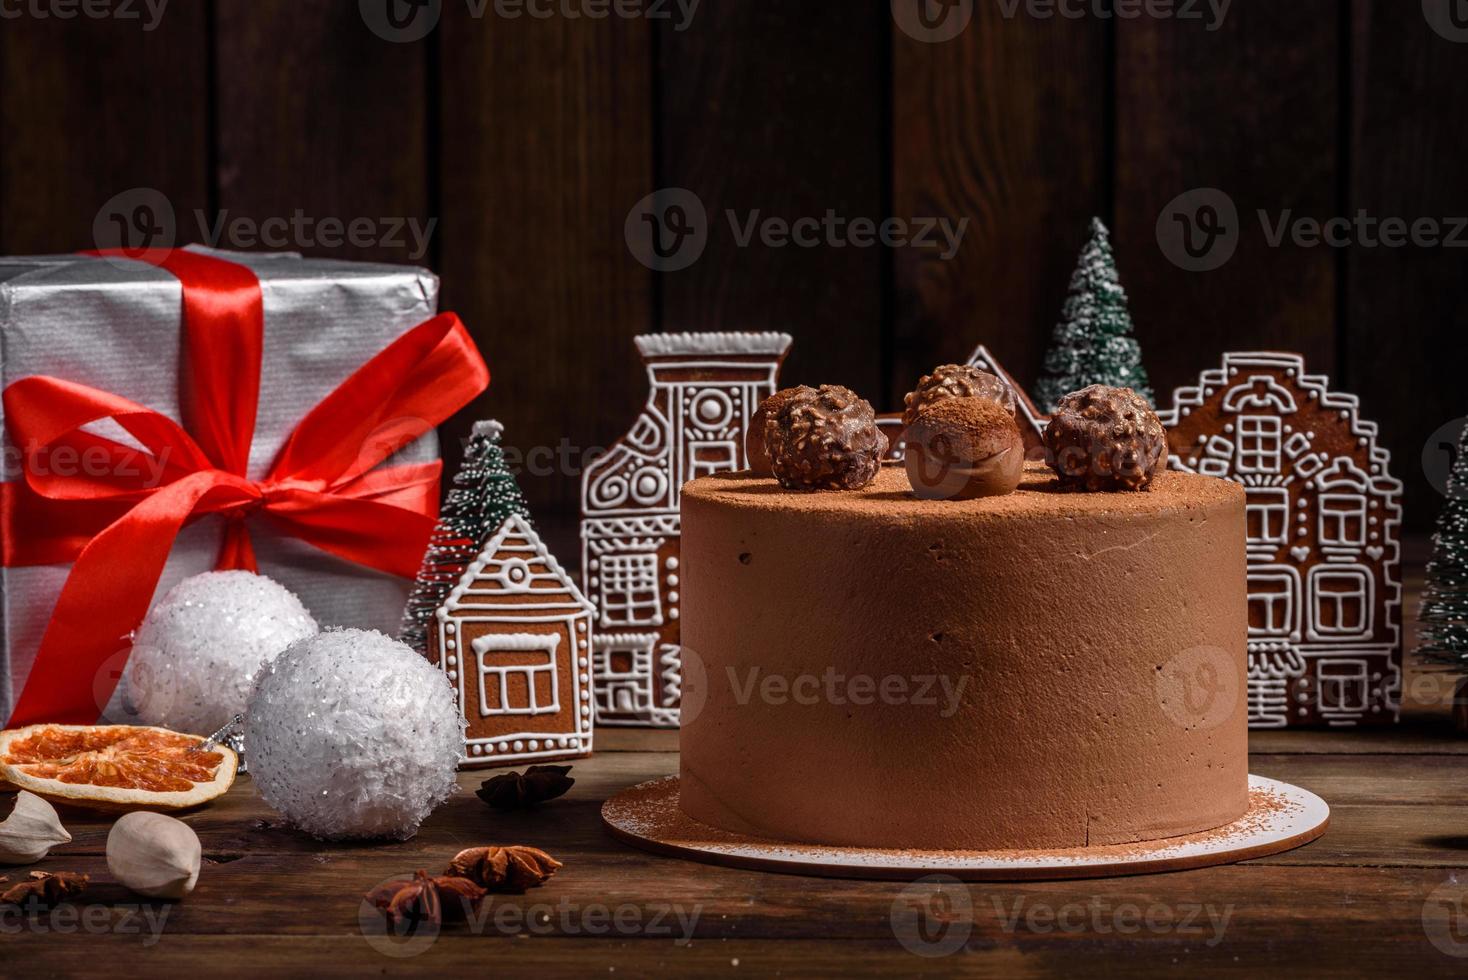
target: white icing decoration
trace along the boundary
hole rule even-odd
[[[488,755],[497,763],[551,759],[564,755],[567,746],[557,746],[558,737],[574,737],[572,747],[590,749],[593,728],[588,713],[575,708],[590,699],[590,689],[577,665],[576,649],[585,649],[588,624],[596,611],[525,519],[511,514],[491,536],[437,612],[439,650],[452,649],[451,634],[463,634],[464,669],[453,670],[452,658],[444,657],[442,667],[454,685],[461,711],[470,727],[460,762],[467,764]],[[491,718],[518,717],[521,730],[482,738],[474,735],[475,722]],[[570,726],[571,736],[560,730]]]
[[[684,356],[785,355],[793,341],[791,335],[779,332],[695,332],[641,335],[633,339],[640,354],[645,357]]]
[[[1233,480],[1247,488],[1249,602],[1261,625],[1249,627],[1248,719],[1252,727],[1284,727],[1290,724],[1289,684],[1316,688],[1320,719],[1332,727],[1352,727],[1369,713],[1396,718],[1400,708],[1401,660],[1399,546],[1402,483],[1388,475],[1389,451],[1376,445],[1377,425],[1359,418],[1357,397],[1329,390],[1327,377],[1307,374],[1301,356],[1268,352],[1226,353],[1222,367],[1203,372],[1197,385],[1176,390],[1172,409],[1158,413],[1164,425],[1174,429],[1207,401],[1209,387],[1224,390],[1218,408],[1238,418],[1230,430],[1198,436],[1199,456],[1170,459],[1172,467]],[[1316,432],[1284,424],[1285,418],[1317,408],[1333,412],[1369,463],[1368,474],[1352,456],[1335,456],[1316,446]],[[1379,545],[1368,534],[1368,512],[1385,512]],[[1296,512],[1296,544],[1290,544],[1290,512]],[[1373,685],[1372,674],[1388,679]]]

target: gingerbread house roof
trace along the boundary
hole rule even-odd
[[[484,545],[438,611],[439,619],[445,619],[457,612],[474,613],[524,614],[528,618],[539,618],[549,615],[563,616],[567,613],[593,615],[595,609],[550,552],[531,526],[519,515],[511,514]]]
[[[1362,447],[1369,451],[1370,461],[1392,489],[1400,491],[1400,482],[1389,476],[1390,452],[1377,444],[1378,426],[1374,423],[1359,416],[1359,399],[1353,394],[1330,390],[1326,375],[1307,374],[1303,356],[1297,353],[1269,351],[1225,352],[1221,367],[1204,370],[1197,385],[1179,387],[1174,393],[1172,407],[1157,413],[1164,426],[1174,427],[1195,408],[1200,407],[1217,388],[1237,388],[1241,383],[1241,373],[1254,369],[1281,371],[1313,400],[1318,399],[1322,408],[1339,411]],[[1249,403],[1261,405],[1271,403],[1284,410],[1293,411],[1299,407],[1290,391],[1272,380],[1267,373],[1255,378],[1244,376],[1242,383],[1248,386],[1246,391],[1231,393],[1233,402],[1225,407],[1232,410],[1247,407]]]
[[[984,345],[980,343],[968,359],[968,364],[995,375],[1008,384],[1015,394],[1019,416],[1041,440],[1049,419],[1037,406],[1028,393],[1002,365]]]

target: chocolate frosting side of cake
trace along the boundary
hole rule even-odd
[[[1247,807],[1245,524],[1243,488],[1207,477],[1164,471],[1145,494],[1063,493],[1048,470],[1031,466],[1015,494],[965,501],[914,499],[901,467],[886,466],[873,485],[859,492],[814,495],[785,492],[772,480],[730,474],[693,481],[682,490],[682,624],[687,687],[682,734],[681,801],[687,814],[709,825],[782,840],[841,845],[962,849],[1060,848],[1150,840],[1210,829],[1239,818]]]

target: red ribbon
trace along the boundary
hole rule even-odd
[[[183,284],[183,338],[179,385],[181,425],[160,413],[105,391],[47,376],[21,378],[4,390],[5,419],[13,442],[24,454],[24,482],[0,484],[0,563],[10,566],[74,562],[8,727],[44,722],[87,724],[95,721],[117,681],[103,669],[145,616],[176,536],[186,524],[210,513],[226,517],[217,569],[256,569],[247,520],[260,518],[285,533],[352,562],[408,578],[415,575],[437,514],[440,462],[378,468],[378,464],[442,422],[486,388],[490,374],[464,327],[454,314],[441,314],[407,332],[344,381],[297,424],[263,480],[246,478],[258,400],[263,336],[263,306],[259,280],[247,267],[186,251],[114,253],[147,260],[177,276]],[[112,419],[136,439],[146,452],[81,430],[100,419]],[[56,474],[60,459],[87,461]]]

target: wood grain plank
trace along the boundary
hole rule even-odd
[[[304,4],[290,0],[220,0],[217,6],[218,120],[218,206],[226,228],[247,229],[241,222],[289,221],[281,240],[252,242],[226,235],[220,246],[260,250],[292,249],[312,255],[428,265],[421,239],[396,223],[411,221],[425,234],[429,229],[427,42],[397,43],[378,37],[367,26],[357,4]],[[347,236],[322,222],[361,223],[359,233]]]
[[[1051,939],[1022,946],[971,929],[967,946],[951,956],[919,957],[893,942],[731,940],[685,946],[604,938],[486,937],[444,936],[421,956],[399,960],[377,954],[359,936],[298,938],[169,936],[165,941],[144,949],[136,937],[90,937],[67,946],[34,935],[13,939],[16,955],[32,957],[37,966],[67,977],[114,976],[118,959],[145,966],[151,975],[196,971],[200,963],[209,963],[211,977],[255,977],[261,968],[289,976],[310,963],[313,976],[409,976],[472,973],[493,964],[497,974],[554,977],[596,974],[646,976],[888,977],[895,975],[922,977],[1026,978],[1077,975],[1101,977],[1176,976],[1181,966],[1219,976],[1253,978],[1266,969],[1297,970],[1306,975],[1386,974],[1409,970],[1427,976],[1450,976],[1455,962],[1424,943],[1331,935],[1334,946],[1308,939],[1295,946],[1279,934],[1207,947],[1194,936],[1145,943],[1117,936]],[[256,953],[243,961],[237,951],[244,942]]]
[[[1380,422],[1382,443],[1394,453],[1393,472],[1406,483],[1404,519],[1409,530],[1430,530],[1444,498],[1423,472],[1423,452],[1430,449],[1437,473],[1446,470],[1446,453],[1427,442],[1436,430],[1455,419],[1460,430],[1468,408],[1454,351],[1460,349],[1464,322],[1468,322],[1468,276],[1464,275],[1463,246],[1468,245],[1468,229],[1459,229],[1459,247],[1358,247],[1350,250],[1346,378],[1351,390],[1361,395],[1364,415]],[[1350,214],[1362,209],[1377,219],[1438,220],[1468,217],[1468,191],[1460,176],[1468,166],[1468,142],[1463,139],[1460,107],[1468,96],[1468,43],[1435,34],[1415,3],[1409,8],[1375,0],[1356,0],[1353,6],[1353,90],[1356,96],[1351,129],[1352,172]]]
[[[894,98],[893,169],[895,209],[898,214],[939,214],[972,219],[961,248],[950,262],[923,250],[899,250],[896,259],[896,335],[889,375],[896,400],[936,364],[965,360],[978,343],[984,343],[1023,386],[1034,384],[1090,219],[1107,211],[1106,36],[1104,23],[1093,18],[1072,19],[1003,15],[1004,4],[974,4],[974,21],[955,39],[937,44],[920,41],[899,30],[894,33]]]
[[[652,184],[651,31],[644,19],[474,19],[463,4],[445,4],[442,25],[441,187],[446,206],[441,234],[445,305],[463,315],[495,374],[491,389],[447,431],[447,442],[463,437],[473,418],[496,417],[506,425],[505,443],[520,453],[520,484],[552,550],[564,558],[575,555],[580,475],[587,453],[610,444],[631,423],[646,394],[646,381],[630,338],[653,328],[649,271],[634,260],[623,238],[625,214]]]
[[[837,882],[680,865],[652,891],[628,889],[618,867],[577,878],[570,869],[525,896],[496,896],[472,921],[446,924],[417,966],[472,940],[484,956],[499,939],[518,939],[521,945],[494,961],[500,973],[544,955],[565,967],[634,969],[641,957],[691,956],[700,947],[723,951],[729,967],[757,950],[798,970],[808,943],[821,943],[834,959],[877,953],[892,965],[926,946],[916,927],[920,914],[940,937],[933,896],[941,892],[948,904],[943,913],[972,956],[1012,950],[1044,970],[1121,961],[1134,969],[1181,956],[1194,968],[1258,966],[1315,967],[1346,947],[1356,962],[1443,969],[1455,964],[1432,943],[1423,915],[1440,916],[1464,888],[1443,871],[1399,868],[1302,868],[1222,867],[1188,873],[1095,881],[1024,884],[925,884]],[[342,867],[330,863],[281,867],[246,859],[208,869],[194,895],[180,904],[141,903],[165,929],[155,948],[198,947],[211,937],[231,938],[252,966],[291,950],[296,973],[308,965],[339,968],[343,954],[355,965],[392,965],[371,941],[387,939],[373,913],[362,906],[360,890],[403,871],[389,862]],[[27,930],[13,912],[5,949],[39,966],[64,963],[74,942],[106,944],[108,927],[140,926],[137,899],[114,884],[98,881],[80,903],[99,924],[78,940],[37,934],[23,947]],[[598,960],[608,935],[617,940],[614,961]],[[99,859],[79,870],[105,875]],[[770,882],[788,883],[775,895],[767,894]],[[354,945],[332,948],[330,940],[344,938]],[[309,951],[291,937],[320,944]]]
[[[1453,731],[1447,719],[1435,714],[1431,716],[1408,716],[1399,728],[1363,729],[1350,732],[1325,730],[1252,730],[1249,734],[1250,753],[1271,755],[1292,754],[1371,755],[1440,755],[1457,756],[1468,755],[1468,740]]]
[[[1468,828],[1464,827],[1461,804],[1385,805],[1334,804],[1332,808],[1330,826],[1323,837],[1305,847],[1253,861],[1255,865],[1312,866],[1348,865],[1369,867],[1468,868]]]
[[[1331,805],[1374,803],[1404,805],[1427,804],[1460,805],[1468,802],[1468,762],[1457,756],[1391,756],[1293,755],[1279,756],[1250,754],[1250,773],[1283,780],[1314,792]]]
[[[1333,0],[1309,0],[1286,4],[1233,4],[1217,31],[1204,22],[1148,17],[1117,21],[1116,242],[1122,280],[1129,292],[1137,336],[1159,400],[1170,405],[1172,389],[1219,362],[1223,351],[1261,349],[1301,351],[1311,369],[1329,374],[1336,367],[1336,256],[1329,247],[1270,246],[1256,213],[1263,208],[1274,221],[1287,210],[1296,218],[1328,219],[1337,213],[1340,6]],[[1203,188],[1217,188],[1229,197],[1239,215],[1230,232],[1237,251],[1215,271],[1185,271],[1164,254],[1157,236],[1158,219],[1177,196]]]
[[[202,4],[169,4],[151,31],[143,28],[153,20],[142,4],[130,5],[142,20],[82,17],[34,16],[34,5],[9,7],[0,35],[0,213],[0,254],[65,252],[98,247],[93,229],[99,210],[116,196],[137,188],[151,188],[171,204],[178,232],[186,232],[192,210],[205,207],[208,198],[207,133],[208,129],[206,12]]]
[[[709,222],[707,249],[691,268],[659,274],[663,330],[785,330],[796,339],[781,376],[784,384],[845,384],[876,403],[882,399],[881,368],[884,258],[880,248],[830,245],[768,247],[756,236],[743,248],[731,226],[730,211],[742,227],[751,219],[822,219],[828,210],[845,219],[882,220],[884,125],[886,17],[883,5],[834,0],[803,0],[798,4],[705,4],[686,31],[665,23],[659,30],[660,185],[690,189],[703,203]]]
[[[335,860],[356,860],[369,855],[399,855],[415,861],[457,850],[461,843],[532,843],[558,852],[592,853],[604,857],[629,853],[600,825],[600,803],[623,788],[678,771],[676,754],[660,752],[621,752],[600,754],[573,766],[576,785],[564,798],[533,810],[504,813],[487,808],[472,794],[489,772],[460,773],[461,792],[436,811],[413,840],[401,843],[321,843],[291,829],[258,798],[248,775],[223,799],[183,818],[200,834],[207,853],[215,855],[318,855]],[[1319,794],[1335,809],[1376,808],[1373,827],[1392,821],[1402,832],[1378,840],[1379,849],[1399,862],[1430,865],[1443,856],[1421,842],[1450,836],[1451,811],[1468,803],[1468,763],[1448,756],[1256,755],[1250,757],[1250,772],[1294,783]],[[102,854],[109,819],[82,811],[66,811],[65,823],[75,839],[56,853],[67,857]],[[1310,849],[1309,863],[1355,863],[1349,848],[1338,853],[1333,829],[1326,839]]]

